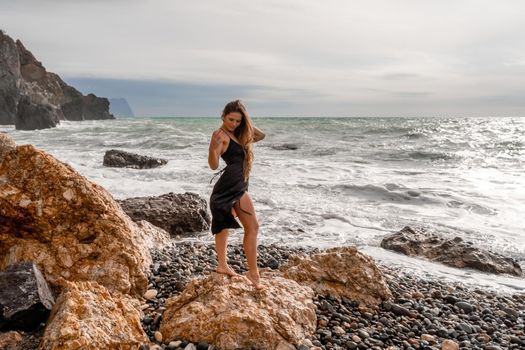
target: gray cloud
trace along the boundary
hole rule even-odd
[[[96,88],[108,91],[102,95],[129,98],[142,114],[164,114],[176,109],[186,113],[211,114],[220,100],[232,95],[246,97],[264,113],[308,115],[315,113],[344,116],[365,113],[376,115],[449,112],[463,115],[524,113],[523,106],[510,99],[524,91],[525,61],[525,3],[516,0],[501,3],[485,0],[402,1],[375,0],[351,2],[336,0],[321,2],[311,0],[251,1],[232,0],[191,2],[175,0],[137,1],[51,1],[22,0],[0,2],[0,22],[8,34],[21,40],[49,70],[82,81],[97,81]],[[128,82],[119,88],[110,81]],[[185,98],[172,100],[175,93]]]

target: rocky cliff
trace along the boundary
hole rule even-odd
[[[16,128],[27,130],[54,127],[61,120],[75,120],[114,119],[113,115],[109,113],[109,103],[108,99],[89,94],[85,96],[73,87],[69,86],[56,74],[49,72],[19,40],[15,41],[0,30],[0,124],[15,124]]]

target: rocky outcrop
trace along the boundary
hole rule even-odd
[[[135,116],[133,111],[127,100],[124,98],[111,98],[109,99],[110,103],[110,113],[111,113],[117,117],[133,117]]]
[[[68,85],[60,79],[59,81],[61,88],[62,86],[63,94],[61,100],[61,106],[65,119],[75,121],[105,119],[114,119],[113,115],[109,113],[109,100],[106,98],[98,97],[93,94],[83,95],[76,89]]]
[[[58,75],[46,71],[45,67],[34,56],[19,40],[15,42],[8,36],[0,32],[0,83],[0,124],[15,124],[16,128],[37,129],[53,127],[62,119],[72,120],[109,119],[115,118],[109,113],[109,101],[105,98],[99,98],[92,94],[84,96],[79,91],[65,83]]]
[[[6,329],[27,330],[37,329],[41,322],[45,322],[54,303],[54,298],[51,291],[39,270],[32,262],[22,262],[10,266],[4,271],[0,273],[0,330]]]
[[[187,192],[183,194],[170,193],[159,196],[145,197],[134,197],[119,201],[122,208],[134,221],[145,220],[156,226],[161,228],[173,235],[177,235],[203,231],[209,229],[210,219],[207,209],[206,201],[198,195],[194,193]]]
[[[333,296],[339,298],[343,297],[353,300],[357,300],[368,306],[375,306],[384,301],[393,297],[382,273],[372,259],[358,251],[355,247],[339,247],[326,250],[321,253],[308,256],[301,256],[295,255],[290,258],[288,263],[281,268],[284,277],[292,279],[303,285],[311,287],[317,294]]]
[[[205,342],[223,349],[250,348],[265,349],[296,349],[293,345],[315,332],[316,318],[315,307],[312,300],[314,295],[310,287],[300,286],[295,282],[263,271],[262,277],[267,289],[261,292],[255,291],[246,277],[230,278],[220,274],[214,273],[203,278],[192,281],[180,296],[168,299],[160,328],[162,339],[167,342],[174,339],[184,339],[194,342]]]
[[[63,292],[57,299],[45,330],[44,336],[39,348],[41,350],[60,350],[137,349],[143,343],[147,343],[148,339],[141,326],[140,319],[139,302],[117,292],[112,294],[104,287],[95,282],[90,282],[80,282],[68,283]]]
[[[0,31],[0,125],[10,124],[14,124],[17,110],[18,96],[18,85],[21,77],[20,70],[20,64],[18,52],[15,42],[11,38]]]
[[[25,145],[13,147],[5,135],[1,135],[8,150],[0,149],[3,156],[0,160],[0,270],[15,262],[24,261],[33,261],[38,265],[48,283],[54,288],[60,289],[68,281],[93,280],[113,291],[118,291],[142,296],[147,286],[146,274],[152,259],[145,243],[144,232],[126,215],[105,189],[89,181],[69,166],[30,145]]]
[[[381,247],[411,256],[420,256],[425,257],[433,261],[440,262],[446,265],[459,268],[470,268],[486,272],[495,273],[505,273],[519,276],[523,275],[522,269],[514,259],[505,257],[499,254],[484,250],[473,246],[471,242],[466,242],[458,236],[452,239],[447,239],[418,228],[415,229],[407,226],[398,232],[384,237],[381,243]]]
[[[139,169],[145,169],[158,167],[167,164],[167,160],[165,159],[150,157],[119,150],[110,150],[105,153],[103,160],[103,165],[109,167],[125,167]]]
[[[59,123],[59,115],[57,112],[58,109],[49,104],[36,104],[31,102],[29,97],[25,96],[22,96],[18,104],[17,118],[15,120],[15,128],[21,130],[29,130],[42,129],[54,127]]]

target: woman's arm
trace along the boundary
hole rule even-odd
[[[254,126],[253,125],[254,134],[253,138],[253,142],[257,142],[263,140],[265,138],[265,134],[260,130]]]
[[[219,158],[222,153],[222,149],[224,148],[224,144],[227,139],[227,137],[221,129],[219,129],[213,132],[210,142],[208,158],[208,162],[209,166],[212,170],[216,170],[219,165]]]

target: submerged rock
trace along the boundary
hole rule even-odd
[[[140,322],[139,302],[117,292],[110,294],[106,288],[93,281],[89,282],[69,282],[62,293],[57,299],[40,345],[39,349],[45,350],[116,349],[137,349],[141,343],[147,342],[147,337],[142,328]]]
[[[281,268],[284,277],[292,279],[303,285],[309,285],[317,294],[330,295],[339,298],[344,297],[351,300],[357,300],[369,306],[376,306],[384,300],[392,298],[391,292],[381,271],[372,259],[359,251],[354,247],[340,247],[329,249],[320,253],[307,256],[294,255],[290,257],[288,263]]]
[[[266,349],[296,349],[292,344],[297,344],[306,337],[312,335],[315,330],[316,320],[315,306],[312,299],[314,295],[309,287],[301,286],[295,282],[264,271],[261,276],[266,289],[262,291],[255,291],[246,277],[229,278],[221,274],[213,273],[200,279],[192,280],[181,295],[167,300],[160,328],[164,341],[169,342],[176,339],[184,339],[195,343],[204,342],[223,349],[249,348]]]
[[[45,322],[54,303],[54,299],[52,293],[37,266],[31,262],[23,262],[8,266],[6,270],[0,273],[0,329],[21,330],[30,330],[35,329],[39,326],[41,322]]]
[[[196,232],[200,232],[204,230],[208,230],[211,219],[208,213],[206,201],[198,195],[194,193],[187,192],[183,194],[168,193],[160,196],[140,197],[134,197],[118,201],[126,213],[135,221],[145,220],[156,226],[161,228],[174,235]]]
[[[125,167],[139,169],[146,169],[158,167],[167,164],[167,160],[165,159],[150,157],[119,150],[110,150],[105,153],[103,161],[103,165],[109,167]]]
[[[471,268],[482,271],[499,274],[506,273],[518,276],[523,276],[522,269],[515,260],[501,255],[472,246],[470,242],[464,242],[459,236],[452,239],[446,239],[430,233],[422,229],[414,229],[407,226],[398,232],[384,237],[381,243],[381,247],[411,256],[421,256],[429,258],[430,260],[440,262],[453,267],[462,268]]]

